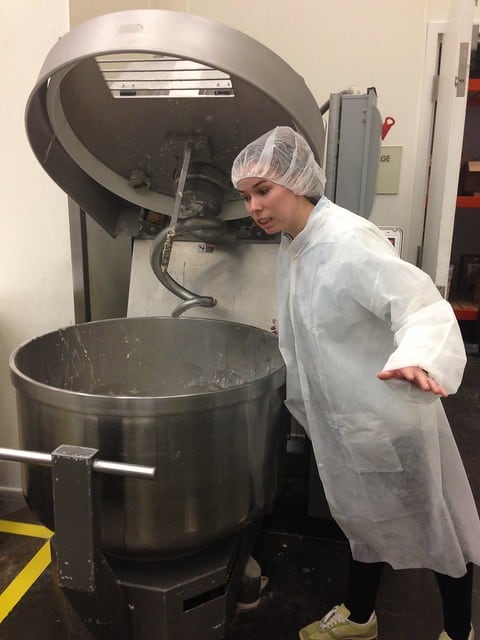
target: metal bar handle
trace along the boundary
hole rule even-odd
[[[145,479],[154,479],[156,471],[155,467],[126,463],[101,460],[94,459],[92,467],[95,472],[105,473]],[[52,454],[47,453],[14,449],[0,447],[0,459],[25,463],[30,463],[48,466],[52,466]]]

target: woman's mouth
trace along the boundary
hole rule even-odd
[[[265,227],[272,223],[272,218],[259,218],[257,221],[257,222],[260,226]]]
[[[269,217],[264,217],[256,218],[255,223],[264,231],[269,234],[275,233],[278,231],[277,224],[275,218],[268,216]]]

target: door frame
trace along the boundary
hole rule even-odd
[[[422,81],[419,102],[419,116],[415,174],[412,196],[412,210],[408,232],[409,245],[416,248],[410,251],[410,255],[415,255],[415,264],[421,268],[422,251],[427,199],[432,142],[433,138],[436,104],[434,97],[436,78],[438,72],[440,36],[446,32],[447,21],[432,21],[427,23],[427,30],[425,48],[424,72]]]
[[[424,74],[424,85],[420,123],[429,122],[428,130],[418,148],[417,175],[414,207],[411,220],[416,239],[422,238],[420,232],[423,225],[423,244],[418,264],[430,275],[443,295],[447,288],[456,206],[456,202],[464,132],[466,106],[468,93],[466,85],[463,97],[457,91],[457,79],[461,43],[468,43],[468,60],[470,56],[472,29],[474,23],[473,6],[469,0],[459,0],[458,4],[452,5],[450,17],[446,22],[428,22]],[[442,35],[442,57],[438,79],[438,95],[436,105],[431,99],[430,94],[438,60],[439,42]],[[419,215],[419,211],[424,211],[424,215]]]

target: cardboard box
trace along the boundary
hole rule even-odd
[[[464,195],[480,195],[480,161],[476,160],[472,160],[467,162],[465,166],[463,178],[463,183],[461,187],[462,193]]]

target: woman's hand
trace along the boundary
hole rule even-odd
[[[417,386],[425,392],[431,392],[446,398],[448,395],[445,389],[431,378],[427,372],[418,366],[411,366],[387,371],[383,371],[377,374],[377,376],[380,380],[403,379]]]

